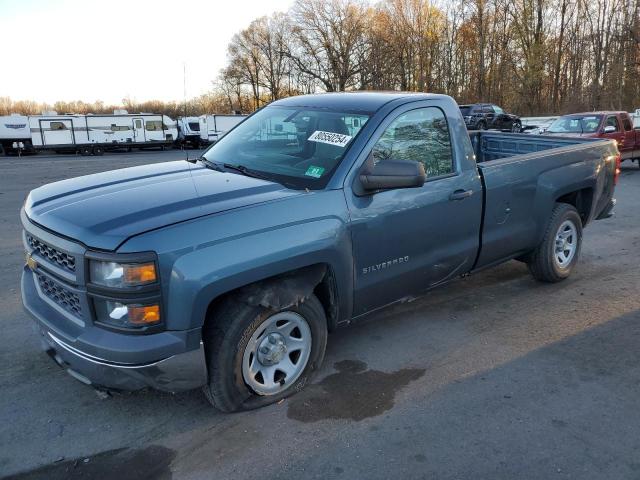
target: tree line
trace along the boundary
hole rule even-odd
[[[374,90],[420,91],[449,94],[461,102],[494,102],[523,115],[545,114],[600,109],[630,109],[640,107],[640,0],[459,0],[438,2],[430,0],[385,0],[374,5],[356,0],[298,0],[288,12],[257,19],[234,36],[228,48],[228,65],[217,80],[217,91],[225,97],[229,108],[248,111],[285,96],[319,91]]]
[[[629,110],[640,107],[640,0],[383,0],[375,4],[362,0],[298,0],[289,11],[256,19],[245,29],[235,34],[227,48],[227,65],[215,80],[211,92],[184,102],[136,102],[126,98],[121,105],[108,105],[101,102],[57,102],[51,105],[32,102],[16,102],[0,96],[0,116],[12,113],[35,114],[52,109],[60,113],[110,113],[118,107],[133,112],[163,113],[173,117],[211,113],[250,112],[280,98],[297,94],[354,90],[394,90],[444,93],[453,96],[459,103],[493,102],[522,115],[552,114],[603,109]]]
[[[232,113],[228,108],[228,104],[223,96],[213,91],[185,101],[167,101],[155,100],[140,102],[125,98],[120,104],[107,104],[101,101],[90,102],[80,101],[60,101],[52,103],[44,103],[32,101],[15,101],[8,97],[0,97],[0,116],[8,115],[15,113],[26,115],[38,115],[46,111],[54,111],[60,114],[84,114],[88,113],[99,114],[111,114],[118,109],[124,109],[131,113],[161,113],[175,119],[181,116],[197,116],[209,113]]]

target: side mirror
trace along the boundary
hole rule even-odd
[[[362,169],[359,176],[360,185],[364,191],[369,192],[377,190],[420,187],[424,185],[426,178],[424,167],[421,163],[410,161],[388,159],[374,164],[373,155],[370,155]]]
[[[612,126],[608,125],[610,126],[605,126],[604,131],[604,133],[612,133],[616,132],[616,127]]]

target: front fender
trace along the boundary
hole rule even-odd
[[[353,261],[346,203],[342,190],[320,191],[237,209],[188,221],[143,234],[129,240],[118,250],[123,252],[155,250],[158,255],[165,315],[168,330],[184,330],[201,326],[205,319],[207,309],[211,301],[228,292],[251,283],[315,264],[325,264],[333,273],[338,294],[340,318],[347,318],[351,313],[353,294]]]
[[[351,258],[351,238],[345,226],[334,219],[326,219],[259,233],[199,250],[183,256],[174,264],[171,280],[168,312],[169,318],[180,318],[183,312],[191,312],[188,324],[183,328],[192,328],[203,325],[209,303],[221,295],[258,281],[312,265],[325,264],[334,272],[338,290],[339,311],[346,316],[351,310],[353,273]]]

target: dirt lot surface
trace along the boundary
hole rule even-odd
[[[22,310],[19,287],[23,258],[18,211],[28,191],[47,182],[122,167],[183,158],[181,151],[109,154],[102,157],[40,156],[20,159],[0,157],[0,325],[0,477],[51,480],[72,478],[163,479],[360,479],[418,478],[435,479],[640,479],[640,171],[636,164],[623,164],[615,218],[596,222],[586,229],[580,266],[570,279],[554,286],[534,282],[524,265],[515,261],[453,283],[418,300],[384,310],[364,322],[331,334],[324,366],[314,383],[301,393],[280,404],[247,413],[227,415],[213,411],[199,391],[176,395],[147,391],[100,399],[93,390],[71,378],[40,351],[30,318]]]

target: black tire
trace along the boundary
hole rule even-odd
[[[92,151],[91,147],[89,146],[80,146],[78,150],[81,156],[87,156],[91,155]]]
[[[104,153],[104,148],[101,146],[94,146],[92,150],[94,156],[102,156]]]
[[[558,203],[553,210],[550,218],[542,241],[538,247],[528,256],[527,261],[529,270],[535,279],[541,281],[551,283],[559,282],[569,277],[575,266],[578,260],[581,248],[582,240],[582,222],[578,211],[571,205],[563,203]],[[565,222],[569,222],[575,227],[575,251],[571,259],[562,267],[556,259],[556,240],[560,228]]]
[[[480,130],[486,130],[487,128],[486,122],[482,121],[478,123],[477,129]]]
[[[327,337],[327,322],[323,306],[314,294],[298,305],[278,311],[258,306],[251,306],[233,297],[229,298],[213,311],[203,327],[203,338],[208,369],[209,381],[203,388],[206,397],[214,407],[224,412],[249,410],[275,403],[301,390],[309,381],[311,376],[321,365],[325,352]],[[286,311],[296,313],[305,319],[311,331],[311,350],[306,366],[295,382],[281,392],[271,395],[259,395],[248,386],[243,378],[242,365],[245,349],[253,334],[275,314]]]
[[[521,133],[522,131],[522,127],[521,123],[517,122],[514,122],[512,125],[511,132],[514,133]]]

